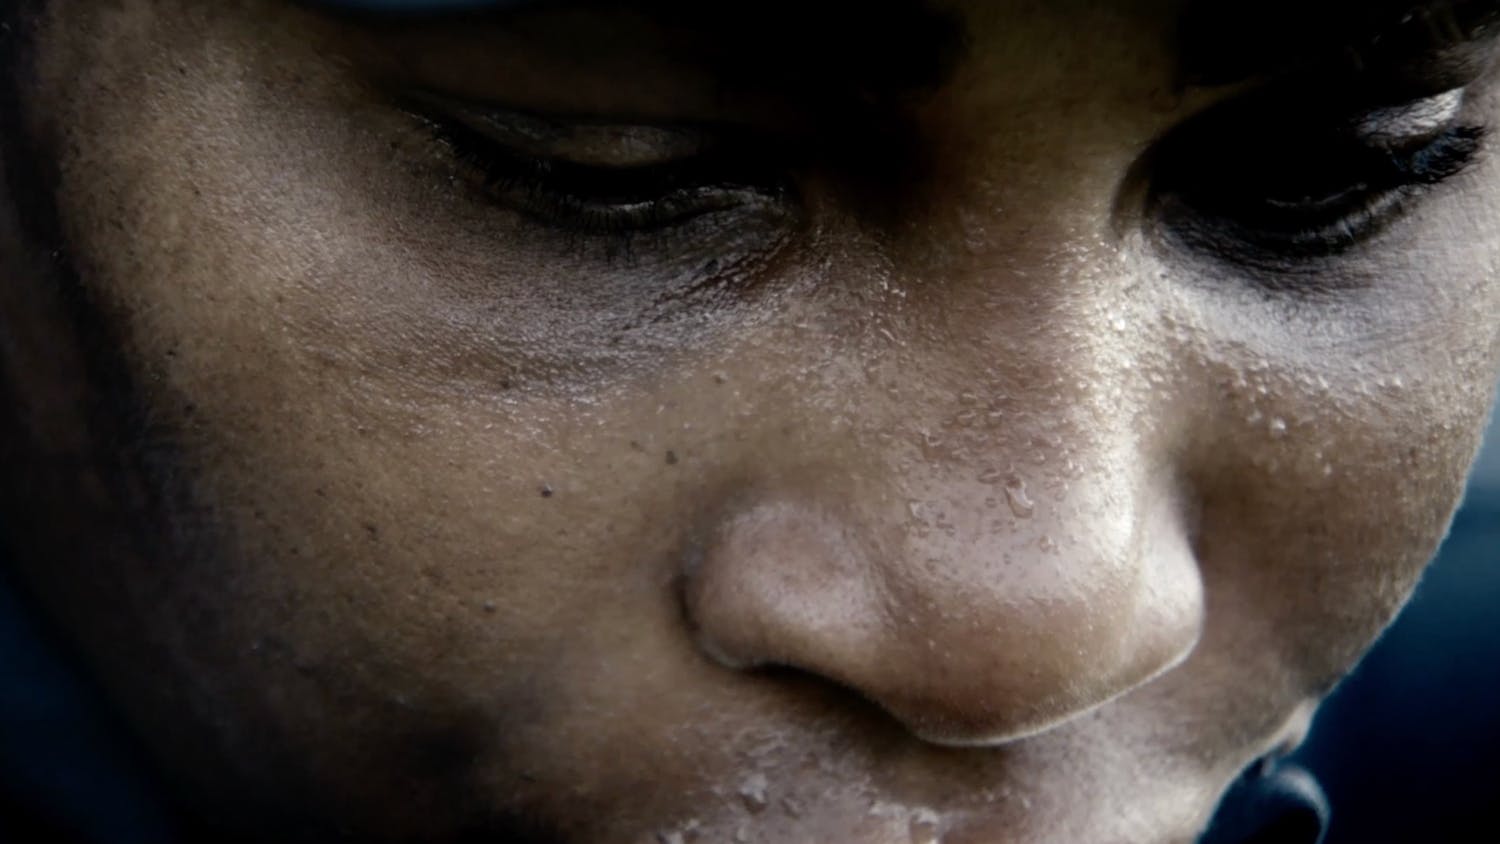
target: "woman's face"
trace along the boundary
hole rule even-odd
[[[54,0],[39,12],[18,73],[24,132],[12,144],[12,182],[46,184],[56,203],[18,228],[78,292],[67,319],[47,316],[58,281],[38,272],[4,302],[16,349],[6,361],[37,460],[129,464],[135,474],[84,471],[23,494],[36,513],[29,576],[156,752],[228,823],[266,831],[291,817],[331,825],[361,838],[531,834],[568,841],[1083,842],[1192,840],[1228,780],[1252,758],[1293,744],[1315,704],[1399,607],[1444,530],[1474,448],[1500,358],[1500,165],[1482,131],[1500,115],[1486,32],[1335,16],[1254,47],[1242,74],[1184,64],[1237,56],[1265,3],[1221,27],[1170,2],[723,5],[665,13],[580,7],[395,26],[316,13],[279,0]],[[72,360],[108,384],[130,439],[104,441],[62,397]]]

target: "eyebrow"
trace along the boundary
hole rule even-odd
[[[750,88],[791,92],[817,100],[838,92],[870,103],[936,87],[953,73],[968,43],[961,17],[926,0],[572,0],[292,0],[301,5],[359,22],[400,27],[421,22],[499,22],[554,13],[621,13],[637,16],[675,37],[683,57],[721,74],[725,82]]]
[[[713,54],[707,59],[727,72],[742,68],[746,82],[797,91],[811,85],[854,93],[869,101],[937,87],[951,74],[965,49],[966,33],[959,15],[937,9],[922,0],[759,0],[755,2],[721,0],[713,3],[690,2],[638,3],[638,8],[669,26],[693,35]]]
[[[1500,31],[1500,0],[1260,0],[1193,0],[1182,15],[1179,32],[1180,77],[1185,85],[1218,86],[1283,75],[1294,71],[1317,70],[1327,74],[1387,76],[1389,82],[1440,88],[1478,59],[1472,48],[1492,41]],[[1410,78],[1417,71],[1429,73],[1431,80]]]

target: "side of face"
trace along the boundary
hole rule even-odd
[[[1500,368],[1500,165],[1483,149],[1460,172],[1401,196],[1402,212],[1338,255],[1252,259],[1233,235],[1184,224],[1149,196],[1161,138],[1239,95],[1198,89],[1175,97],[1170,14],[1141,6],[956,3],[941,16],[965,34],[943,76],[826,130],[796,114],[835,106],[738,90],[643,16],[601,11],[391,28],[320,16],[279,2],[54,1],[37,17],[21,90],[22,133],[55,197],[56,239],[96,331],[43,314],[50,278],[24,279],[0,315],[22,341],[5,361],[38,470],[99,462],[99,442],[36,373],[100,338],[134,409],[124,477],[71,470],[26,501],[41,517],[14,530],[39,549],[22,571],[168,765],[234,826],[308,819],[363,837],[434,838],[523,828],[562,840],[906,841],[929,832],[949,841],[1189,841],[1236,770],[1294,737],[1313,706],[1399,607],[1448,523]],[[774,126],[765,158],[788,162],[775,190],[746,177],[707,208],[633,223],[468,171],[422,116],[433,91],[445,116],[476,100],[591,128],[502,135],[622,169],[702,143],[689,130],[600,132],[598,124]],[[1467,86],[1456,120],[1480,125],[1500,114],[1500,89],[1486,70]],[[107,523],[131,540],[80,548],[67,540]],[[1257,128],[1279,138],[1309,131],[1271,110]],[[1194,151],[1231,169],[1242,149]]]

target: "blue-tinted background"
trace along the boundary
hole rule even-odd
[[[1406,610],[1356,670],[1326,703],[1298,759],[1320,777],[1334,811],[1327,844],[1455,844],[1500,842],[1500,422],[1497,418],[1472,477],[1468,494],[1448,539]]]

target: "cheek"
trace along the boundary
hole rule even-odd
[[[1240,617],[1233,625],[1275,650],[1314,687],[1327,683],[1357,656],[1406,599],[1446,528],[1478,440],[1495,373],[1496,325],[1475,315],[1493,308],[1500,293],[1483,268],[1494,256],[1460,249],[1420,268],[1395,260],[1359,300],[1284,309],[1280,303],[1204,308],[1213,315],[1200,336],[1216,338],[1199,349],[1213,419],[1191,445],[1203,509],[1198,552],[1207,580],[1220,582],[1208,613]]]

